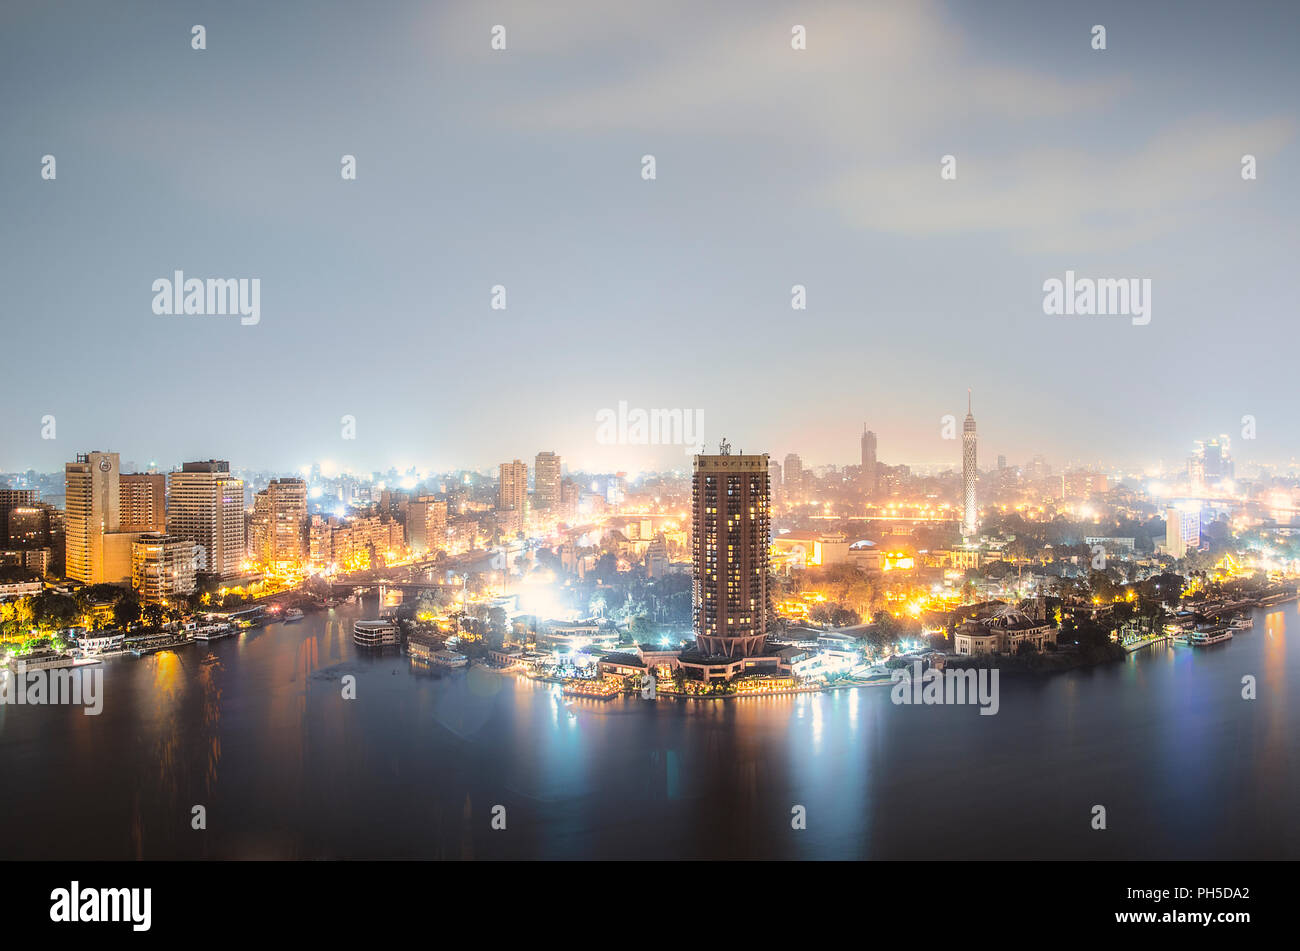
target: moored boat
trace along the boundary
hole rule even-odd
[[[368,648],[390,646],[397,646],[400,642],[400,630],[396,622],[378,619],[356,621],[353,630],[353,640],[356,645]]]
[[[61,668],[75,666],[77,661],[71,654],[50,650],[41,650],[11,658],[8,665],[11,670],[19,672]]]
[[[202,626],[196,629],[193,634],[194,640],[205,641],[217,639],[229,636],[235,632],[235,627],[230,624],[213,624]]]
[[[1223,642],[1231,639],[1234,635],[1233,629],[1225,624],[1206,629],[1189,632],[1187,636],[1187,642],[1192,646],[1206,646]]]

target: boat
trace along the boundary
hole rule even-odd
[[[1253,628],[1253,618],[1248,616],[1237,618],[1231,621],[1229,625],[1233,630],[1244,630]]]
[[[1231,639],[1234,635],[1233,629],[1225,624],[1206,629],[1189,632],[1187,636],[1187,643],[1192,646],[1206,646],[1223,642]]]
[[[76,659],[70,654],[49,650],[41,650],[9,659],[8,667],[15,672],[22,672],[69,667],[76,665]]]
[[[183,635],[151,635],[127,640],[125,644],[127,650],[138,658],[147,654],[176,648],[193,642],[191,637]]]
[[[353,632],[353,639],[355,644],[362,647],[372,648],[388,646],[397,646],[400,642],[400,629],[395,622],[379,619],[355,621]]]
[[[194,631],[193,636],[195,640],[202,641],[207,641],[221,638],[229,636],[235,632],[234,626],[229,624],[213,624],[199,627]]]
[[[76,637],[77,646],[83,656],[92,656],[102,654],[120,653],[124,650],[125,634],[119,631],[83,632]]]
[[[287,608],[284,613],[284,622],[291,622],[303,619],[304,613],[301,609],[295,608]]]
[[[450,668],[458,668],[467,666],[469,662],[469,658],[464,655],[452,651],[442,650],[434,653],[431,658],[432,662],[439,666]]]

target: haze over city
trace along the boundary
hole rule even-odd
[[[355,470],[482,468],[551,446],[577,471],[687,468],[681,446],[600,445],[595,414],[620,403],[702,411],[707,445],[725,436],[745,452],[800,453],[808,465],[849,462],[864,422],[879,434],[881,459],[917,465],[958,464],[954,443],[940,439],[941,417],[962,415],[966,387],[973,387],[986,450],[1020,463],[1042,453],[1054,462],[1178,467],[1194,440],[1257,420],[1257,439],[1233,444],[1239,465],[1288,462],[1300,444],[1288,353],[1276,326],[1296,305],[1296,7],[1245,4],[1225,19],[1196,4],[1095,3],[1077,12],[1032,4],[746,4],[745,15],[675,2],[621,10],[590,1],[544,6],[388,3],[381,16],[343,4],[177,4],[140,21],[100,5],[8,5],[0,16],[0,193],[8,406],[0,422],[0,471],[57,471],[73,452],[109,447],[143,465],[217,456],[268,470],[293,471],[318,460]],[[1043,314],[1043,283],[1066,272],[1152,281],[1151,322]],[[151,283],[178,270],[199,278],[260,278],[261,321],[153,313]],[[494,23],[509,23],[509,51],[492,51],[485,38]],[[807,50],[790,56],[791,22],[807,26]],[[191,23],[205,23],[208,48],[196,53],[187,39]],[[1108,25],[1107,50],[1088,48],[1091,24]],[[36,182],[45,154],[57,157],[57,179]],[[340,179],[341,156],[355,156],[356,180]],[[792,286],[806,287],[807,310],[791,309]],[[940,180],[942,156],[955,156],[956,179]],[[356,439],[340,439],[342,416],[355,417]],[[1257,159],[1257,179],[1241,178],[1244,154]],[[40,438],[47,414],[57,420],[57,439]],[[642,178],[643,155],[656,157],[656,178]],[[505,310],[490,306],[496,285],[509,293]]]

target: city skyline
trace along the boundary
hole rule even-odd
[[[1256,469],[1278,477],[1300,469],[1300,458],[1270,463],[1237,453],[1240,444],[1227,433],[1212,434],[1207,429],[1197,438],[1187,438],[1184,451],[1173,450],[1147,463],[1129,464],[1102,456],[1055,458],[1034,451],[1021,458],[1008,458],[1006,452],[986,452],[985,457],[994,460],[976,471],[991,472],[1003,468],[1029,468],[1040,459],[1056,472],[1072,469],[1120,472],[1151,477],[1174,476],[1183,472],[1188,460],[1208,442],[1228,441],[1240,475],[1244,476]],[[354,468],[324,457],[316,457],[283,468],[252,460],[231,460],[233,471],[274,475],[302,475],[317,473],[327,478],[350,476],[364,479],[392,473],[404,476],[417,471],[420,478],[463,472],[496,477],[509,458],[488,462],[454,462],[444,465],[393,462],[370,468]],[[956,435],[943,440],[952,450],[946,459],[923,461],[893,458],[888,451],[878,452],[877,431],[857,433],[856,442],[846,440],[840,458],[811,460],[796,447],[783,454],[770,447],[760,447],[778,465],[787,456],[798,457],[804,470],[849,470],[861,464],[853,459],[854,452],[865,454],[866,438],[870,437],[871,456],[884,466],[907,466],[923,473],[938,474],[947,471],[960,474],[965,465],[963,444]],[[563,451],[539,450],[523,454],[530,457],[559,456],[564,473],[648,475],[690,475],[690,456],[678,463],[677,450],[661,468],[620,465],[616,458],[607,469],[583,464]],[[164,460],[123,450],[82,447],[75,452],[113,452],[121,457],[124,473],[175,473],[195,460],[191,457]],[[28,472],[47,475],[61,471],[66,458],[47,470],[31,466],[6,466],[0,460],[0,474],[19,475]],[[524,460],[530,474],[535,468],[535,461]],[[519,464],[520,450],[508,454]],[[636,446],[622,447],[635,457]],[[952,420],[944,419],[939,422],[947,426]]]
[[[675,862],[703,872],[709,898],[751,897],[740,862],[862,862],[873,886],[849,922],[875,939],[881,923],[956,929],[970,918],[968,895],[934,873],[1051,869],[1054,887],[1015,896],[975,925],[998,936],[1203,930],[1239,939],[1274,916],[1271,868],[1299,857],[1300,431],[1287,338],[1300,252],[1300,0],[731,0],[618,5],[604,0],[222,0],[15,0],[0,6],[0,323],[5,388],[0,430],[0,827],[17,933],[192,934],[196,896],[226,897],[212,934],[290,915],[309,932],[375,931],[373,911],[340,916],[334,893],[407,897],[410,862]],[[496,879],[454,910],[503,905]],[[717,921],[707,897],[686,923]]]

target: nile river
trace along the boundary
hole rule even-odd
[[[1149,647],[1122,662],[1040,679],[1002,679],[999,714],[980,717],[977,707],[894,706],[887,687],[724,701],[573,700],[543,686],[478,668],[440,674],[414,669],[403,655],[368,656],[353,646],[349,631],[361,608],[342,608],[175,652],[105,662],[103,714],[85,717],[79,707],[0,707],[0,857],[7,859],[589,858],[1013,858],[1300,858],[1300,614],[1294,604],[1255,613],[1256,627],[1215,648]],[[1107,829],[1091,828],[1092,806],[1106,806]],[[1258,700],[1242,699],[1244,675],[1256,677]],[[190,828],[195,804],[206,807],[206,830]],[[805,807],[807,829],[791,829],[791,809]],[[342,677],[356,676],[356,700],[343,699]],[[505,830],[492,829],[492,809],[504,805]]]

